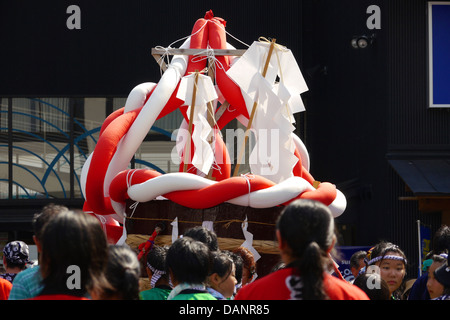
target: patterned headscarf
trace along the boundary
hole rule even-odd
[[[6,259],[7,262],[19,265],[24,265],[29,262],[28,257],[29,259],[29,249],[27,244],[21,241],[12,241],[5,245],[3,249],[3,254]]]

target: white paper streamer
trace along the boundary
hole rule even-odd
[[[178,217],[176,217],[173,221],[172,223],[171,221],[172,229],[172,243],[176,241],[178,238]]]
[[[247,231],[248,225],[248,220],[247,215],[243,223],[242,224],[242,229],[244,236],[245,240],[243,244],[240,246],[247,248],[253,254],[255,261],[255,262],[261,258],[260,254],[259,254],[253,246],[252,244],[253,242],[253,234]]]

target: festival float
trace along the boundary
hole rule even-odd
[[[221,249],[231,250],[240,246],[248,247],[257,259],[269,256],[275,257],[268,269],[278,260],[274,231],[276,219],[283,207],[296,199],[314,199],[327,205],[336,218],[344,212],[347,198],[332,183],[316,181],[310,173],[310,159],[305,145],[295,133],[294,113],[306,111],[300,95],[308,89],[292,51],[272,39],[260,38],[245,49],[237,49],[227,42],[226,21],[209,11],[196,21],[190,34],[178,48],[152,48],[162,71],[160,81],[140,84],[130,91],[124,107],[112,113],[104,120],[96,147],[85,163],[81,174],[82,190],[85,197],[84,211],[97,217],[102,223],[110,243],[128,244],[143,256],[154,243],[169,245],[189,228],[201,225],[216,231]],[[129,169],[130,162],[155,121],[177,110],[181,111],[183,118],[176,140],[176,147],[180,165],[178,172],[163,173],[150,169]],[[233,171],[228,148],[220,131],[235,118],[245,127]],[[239,172],[249,140],[253,141],[248,158],[250,172]]]

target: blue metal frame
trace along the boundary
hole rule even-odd
[[[16,146],[12,146],[13,148],[22,150],[34,156],[47,165],[47,169],[41,180],[40,178],[29,169],[24,166],[17,164],[12,165],[18,167],[28,172],[37,180],[38,180],[44,191],[47,198],[49,198],[49,195],[45,185],[50,174],[53,173],[59,181],[63,192],[64,198],[67,198],[67,194],[61,179],[54,168],[58,161],[62,158],[68,163],[71,161],[64,155],[69,150],[71,145],[70,140],[70,136],[65,131],[48,121],[37,116],[21,112],[13,111],[13,114],[29,117],[45,123],[59,132],[70,141],[61,149],[59,149],[51,142],[38,135],[31,132],[12,128],[12,131],[22,133],[30,136],[47,144],[53,148],[57,153],[51,163],[49,163],[39,155],[25,148]],[[73,119],[74,123],[78,125],[84,132],[75,138],[73,142],[79,153],[85,160],[88,157],[78,145],[79,142],[90,137],[97,144],[97,139],[92,135],[101,130],[101,126],[88,130],[78,120]],[[35,101],[46,105],[64,114],[69,118],[69,114],[56,106],[37,98],[27,98],[31,101]],[[151,168],[163,174],[165,173],[162,169],[152,163],[139,159],[135,159],[135,162]],[[172,134],[168,131],[153,125],[150,130],[171,137]],[[16,181],[12,181],[13,184],[17,185],[27,194],[27,198],[33,198],[26,189]],[[74,167],[74,174],[80,191],[82,194],[82,191],[80,179]],[[1,113],[6,113],[9,111],[4,110],[0,110]],[[0,128],[0,130],[8,130],[8,128]],[[0,145],[0,147],[8,147],[8,145]],[[9,181],[6,179],[0,179],[0,181]]]

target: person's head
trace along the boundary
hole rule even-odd
[[[212,260],[211,252],[207,245],[202,242],[198,241],[186,236],[185,236],[174,241],[167,252],[166,263],[173,285],[175,286],[181,283],[198,284],[206,284],[207,278],[210,271]]]
[[[36,245],[39,252],[41,251],[40,245],[40,241],[43,228],[46,223],[53,217],[58,213],[64,211],[68,211],[69,209],[62,205],[57,205],[52,203],[43,207],[43,208],[40,212],[36,213],[33,217],[32,223],[34,235],[33,234],[33,239]]]
[[[350,269],[352,273],[355,278],[358,276],[360,269],[364,267],[365,265],[364,259],[366,258],[367,252],[362,250],[356,252],[351,256],[350,261]]]
[[[385,280],[380,277],[382,276],[378,273],[361,273],[354,280],[353,284],[361,289],[366,293],[370,300],[390,300],[390,291],[388,286]]]
[[[256,263],[254,259],[254,257],[250,250],[245,247],[241,246],[233,250],[233,253],[238,254],[242,259],[242,266],[239,271],[240,277],[239,276],[237,277],[241,279],[242,286],[243,286],[251,282],[256,273]]]
[[[190,237],[195,240],[199,241],[206,244],[212,252],[213,251],[217,251],[219,248],[218,241],[216,233],[202,226],[198,226],[187,230],[184,235],[185,236]]]
[[[93,291],[98,295],[94,297],[94,299],[107,300],[139,300],[139,287],[140,265],[136,255],[129,247],[116,245],[109,245],[108,252],[108,261],[106,269],[106,278],[110,286],[107,288],[102,288],[101,290]]]
[[[29,261],[29,248],[27,244],[22,241],[14,241],[7,243],[3,249],[3,261],[6,269],[10,272],[14,270],[18,272],[25,269],[26,265]]]
[[[302,276],[303,286],[303,299],[325,299],[326,295],[323,286],[323,274],[326,268],[331,267],[332,260],[329,257],[329,253],[333,248],[336,238],[334,230],[334,220],[331,212],[328,207],[318,201],[301,199],[292,202],[283,209],[276,223],[276,232],[278,244],[282,259],[286,264],[297,268]]]
[[[235,265],[231,257],[227,254],[223,252],[219,251],[212,252],[213,262],[210,274],[208,278],[208,282],[209,286],[222,294],[226,298],[230,298],[234,294],[237,281],[235,277]]]
[[[444,294],[444,286],[441,282],[436,279],[435,275],[435,271],[444,264],[448,260],[442,255],[435,255],[432,257],[432,261],[433,261],[428,270],[427,289],[431,299],[437,298],[438,297]]]
[[[450,248],[450,227],[446,225],[442,225],[435,233],[433,237],[432,246],[432,250],[433,254],[439,255],[439,254],[447,252]]]
[[[372,248],[368,258],[368,268],[375,266],[379,268],[381,277],[387,282],[391,293],[395,298],[400,298],[403,291],[404,282],[406,274],[406,268],[407,260],[405,255],[399,247],[389,242],[382,241]]]
[[[41,265],[40,270],[43,279],[44,287],[56,293],[62,293],[66,292],[72,295],[82,295],[96,287],[102,287],[108,285],[104,273],[108,258],[107,241],[104,232],[97,219],[81,211],[74,211],[70,210],[61,212],[56,215],[45,224],[43,230],[41,237]],[[73,280],[72,284],[69,283]]]
[[[166,258],[169,247],[167,246],[158,246],[154,245],[147,255],[146,269],[148,277],[149,277],[150,281],[151,288],[153,288],[160,282],[164,282],[167,286],[169,283],[169,276],[167,272],[166,265]]]
[[[242,257],[238,254],[234,252],[226,250],[222,252],[225,252],[232,259],[235,266],[235,278],[237,283],[235,286],[235,295],[240,288],[241,288],[242,284],[243,261]]]

